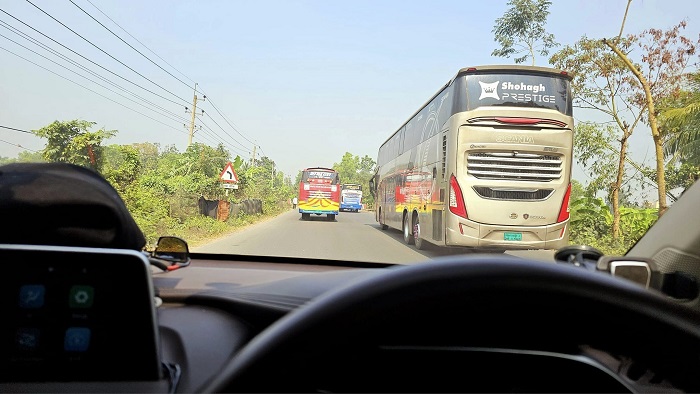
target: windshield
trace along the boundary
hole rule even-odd
[[[490,75],[480,75],[466,76],[467,92],[467,109],[473,109],[483,106],[507,106],[545,108],[553,109],[568,115],[572,115],[572,99],[568,80],[562,77],[509,74],[494,74]]]
[[[699,132],[700,75],[696,47],[700,31],[699,7],[692,0],[668,2],[643,0],[623,1],[559,1],[419,2],[235,1],[178,2],[170,0],[74,0],[66,1],[13,1],[0,6],[0,71],[3,76],[0,118],[0,164],[19,162],[59,162],[76,164],[97,171],[115,187],[152,249],[161,235],[185,238],[193,253],[292,257],[380,263],[409,264],[442,256],[475,252],[500,253],[551,260],[555,250],[570,244],[592,245],[607,254],[624,254],[700,175]],[[540,4],[540,13],[523,12],[523,4]]]

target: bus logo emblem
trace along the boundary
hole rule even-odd
[[[529,214],[525,213],[524,215],[523,213],[523,217],[526,221],[529,217]]]
[[[517,213],[511,213],[510,216],[511,219],[517,219],[518,216]]]
[[[493,83],[486,83],[479,81],[482,90],[480,95],[479,100],[486,98],[493,98],[500,101],[500,97],[498,95],[497,88],[500,82],[501,81],[497,81]]]

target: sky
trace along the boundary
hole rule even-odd
[[[57,58],[1,26],[0,35],[0,125],[26,130],[38,129],[56,120],[84,119],[119,133],[107,143],[151,142],[184,150],[189,136],[183,125],[189,122],[194,83],[198,83],[198,112],[204,108],[205,115],[197,117],[197,123],[207,125],[195,134],[195,141],[207,143],[222,142],[233,153],[249,159],[254,149],[276,161],[278,169],[294,177],[299,169],[314,166],[332,166],[346,152],[376,158],[379,146],[462,67],[490,64],[512,64],[514,60],[490,56],[496,45],[492,32],[495,20],[507,10],[507,0],[475,1],[371,1],[283,0],[278,1],[72,0],[0,0],[0,19],[171,113],[166,117],[153,112],[130,94],[111,88],[139,102],[135,104],[13,43],[9,38],[52,59]],[[617,36],[627,0],[553,0],[546,29],[563,45],[575,43],[581,36],[608,37]],[[696,39],[700,30],[700,8],[695,0],[633,0],[624,32],[637,33],[650,27],[667,29],[684,19],[689,23],[685,35]],[[45,143],[36,136],[0,128],[0,156],[15,157],[23,149],[41,150]],[[638,129],[630,144],[632,157],[651,165],[653,153],[648,130]],[[18,19],[78,53],[132,82],[122,80],[35,32],[8,15]],[[153,64],[85,14],[78,5],[168,72]],[[11,54],[7,49],[101,94],[91,92]],[[35,7],[32,3],[96,45],[91,45]],[[585,183],[587,178],[580,166],[575,164],[573,177]],[[594,119],[596,114],[574,111],[577,121]],[[548,66],[547,57],[536,57],[536,65]]]

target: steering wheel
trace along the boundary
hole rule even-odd
[[[200,392],[283,392],[331,389],[361,391],[367,390],[367,379],[385,379],[384,383],[369,390],[397,391],[396,381],[414,378],[387,364],[374,363],[370,360],[383,350],[404,349],[408,344],[419,350],[466,349],[576,353],[583,346],[592,347],[651,368],[664,379],[685,390],[699,391],[700,383],[695,373],[680,373],[700,364],[700,315],[636,284],[601,273],[582,270],[572,266],[531,261],[509,256],[453,256],[417,265],[392,267],[379,274],[328,292],[281,318],[249,342]],[[520,386],[473,386],[461,379],[451,380],[465,385],[458,388],[441,386],[440,379],[426,379],[432,386],[401,387],[397,390],[460,391],[529,390]],[[520,369],[536,374],[547,374],[542,369],[530,371],[526,363],[512,369],[485,370],[478,373],[494,375],[481,383],[506,380]],[[584,387],[560,378],[558,383],[570,386],[537,386],[536,390],[579,391]],[[633,380],[618,387],[628,391],[636,391]],[[555,375],[536,378],[557,380]],[[443,370],[424,365],[431,371]],[[479,374],[462,372],[469,376]]]

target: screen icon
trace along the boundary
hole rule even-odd
[[[20,287],[19,301],[19,305],[21,308],[34,309],[42,307],[44,304],[45,286],[41,285],[24,285]]]
[[[69,295],[69,306],[72,308],[88,308],[92,306],[94,297],[94,288],[91,286],[85,286],[77,285],[72,287],[71,287]]]
[[[91,331],[89,328],[81,327],[71,327],[66,330],[64,341],[64,350],[71,352],[83,352],[87,351],[90,343]]]
[[[32,351],[37,349],[39,345],[40,330],[36,328],[19,328],[16,332],[16,344],[19,349],[25,351]]]

